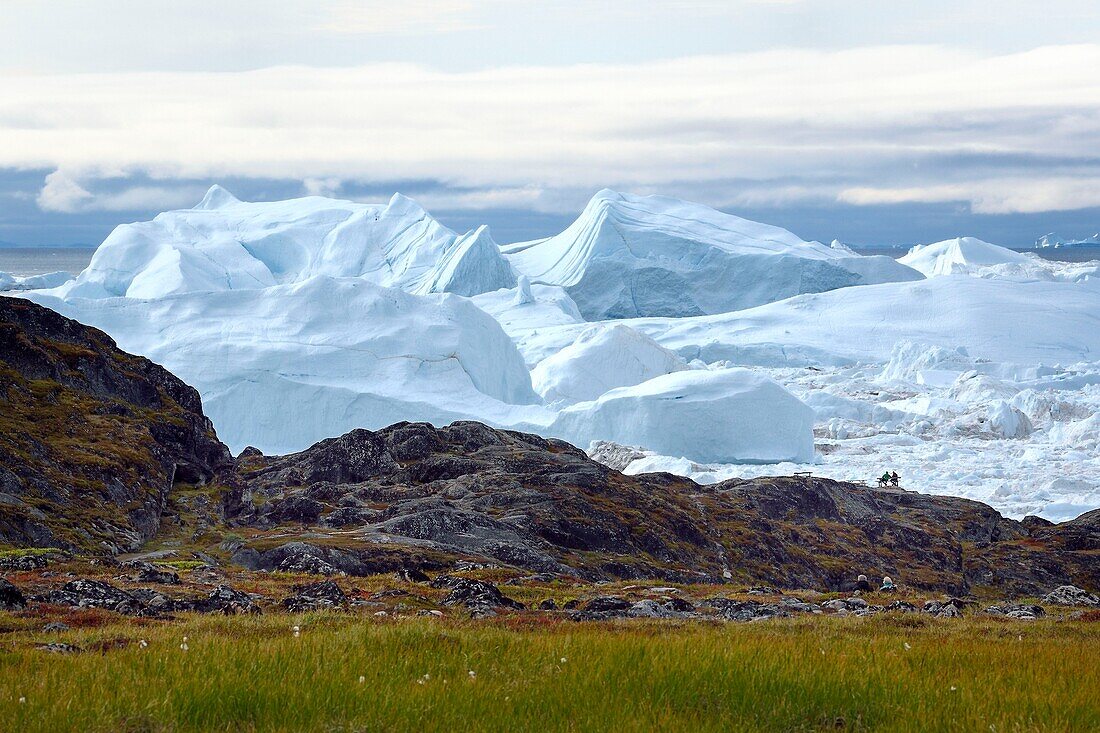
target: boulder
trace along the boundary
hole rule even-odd
[[[0,578],[0,610],[19,610],[26,607],[26,601],[21,591],[6,579]]]
[[[996,616],[1020,620],[1034,620],[1045,616],[1045,611],[1041,606],[1025,604],[1003,604],[991,606],[985,609],[985,613]]]
[[[754,601],[738,601],[720,597],[714,597],[703,603],[715,609],[719,617],[733,621],[752,621],[770,618],[788,617],[792,614],[788,609],[778,604],[767,604]]]
[[[394,573],[397,579],[405,582],[418,583],[422,583],[429,582],[430,578],[421,570],[414,568],[403,568]]]
[[[311,584],[295,586],[294,594],[282,600],[282,605],[289,611],[298,613],[307,611],[338,608],[346,605],[349,599],[336,583],[330,580]]]
[[[923,612],[939,618],[953,618],[963,616],[962,612],[966,602],[956,598],[950,598],[944,601],[939,601],[931,600],[926,602],[923,608]]]
[[[450,588],[450,592],[441,603],[445,606],[464,606],[471,611],[471,615],[488,615],[500,607],[523,611],[524,605],[502,594],[496,586],[479,580],[442,575],[432,581],[432,586]]]
[[[693,609],[692,605],[680,599],[660,601],[652,599],[645,599],[632,604],[627,611],[627,616],[634,618],[682,618],[691,614]]]
[[[322,575],[327,576],[339,574],[340,570],[323,559],[312,554],[306,553],[300,553],[285,557],[278,566],[279,571],[288,573]]]
[[[179,575],[172,571],[160,568],[150,563],[141,561],[130,561],[122,564],[124,568],[137,571],[131,578],[137,582],[158,584],[165,585],[178,585],[180,581]]]
[[[1070,606],[1077,606],[1100,607],[1100,598],[1088,592],[1081,588],[1071,585],[1064,585],[1055,589],[1044,597],[1043,601],[1048,604]]]
[[[47,567],[49,561],[46,556],[38,554],[27,554],[23,555],[19,555],[0,557],[0,569],[15,571],[31,571]],[[0,469],[4,469],[1,465]]]
[[[261,614],[261,610],[250,595],[234,589],[227,585],[220,585],[211,592],[207,598],[191,601],[178,601],[173,605],[180,610],[191,610],[203,613],[222,613],[226,615],[249,614]]]
[[[61,588],[33,598],[35,601],[73,607],[92,607],[112,610],[123,614],[136,615],[145,610],[139,600],[129,593],[102,581],[87,579],[77,579],[68,582]]]

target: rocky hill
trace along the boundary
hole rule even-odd
[[[156,534],[170,490],[178,483],[201,483],[211,478],[216,468],[230,458],[203,412],[197,392],[151,361],[122,352],[107,335],[24,300],[0,297],[0,542],[16,546],[31,545],[106,552],[135,550]]]
[[[1058,526],[1032,517],[1018,523],[975,501],[872,488],[811,477],[783,477],[702,485],[668,474],[628,476],[601,464],[567,443],[464,421],[440,429],[424,423],[400,423],[378,431],[356,430],[292,455],[270,457],[250,448],[232,460],[203,416],[197,394],[157,365],[119,351],[107,336],[24,301],[0,298],[0,541],[10,545],[56,546],[97,551],[186,550],[252,568],[325,575],[450,569],[461,563],[514,566],[538,575],[569,575],[587,580],[649,578],[690,583],[764,583],[785,588],[842,589],[858,574],[892,576],[911,586],[939,591],[1030,595],[1064,584],[1100,588],[1100,511]]]
[[[1058,526],[1033,517],[1022,523],[1004,518],[988,506],[970,500],[872,488],[813,477],[764,478],[703,485],[670,474],[625,475],[593,461],[570,444],[462,421],[443,428],[405,422],[377,432],[361,430],[318,444],[298,454],[269,458],[248,450],[229,473],[226,513],[231,523],[261,530],[237,550],[234,559],[251,567],[359,574],[394,570],[408,563],[446,567],[456,559],[519,566],[537,573],[563,573],[593,580],[612,578],[659,578],[676,582],[765,583],[781,587],[841,589],[858,574],[902,578],[911,586],[962,593],[983,589],[1025,596],[1066,582],[1095,588],[1100,581],[1100,511]]]

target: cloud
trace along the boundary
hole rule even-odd
[[[36,199],[38,206],[44,211],[63,213],[74,213],[79,211],[93,199],[92,194],[63,172],[59,170],[47,175],[44,185]]]
[[[203,188],[193,185],[127,185],[96,193],[89,189],[95,187],[63,170],[57,170],[47,175],[43,186],[35,201],[42,211],[67,214],[74,214],[98,211],[160,210],[195,205],[203,196]],[[103,183],[93,176],[93,183]]]
[[[310,196],[314,196],[335,197],[339,191],[342,185],[341,179],[336,177],[320,178],[311,177],[303,180],[303,188],[306,194]]]
[[[3,72],[0,96],[0,166],[58,169],[39,196],[40,206],[56,211],[119,207],[138,200],[180,202],[184,195],[169,180],[250,177],[300,180],[308,192],[334,192],[342,181],[434,180],[457,190],[455,204],[475,208],[493,200],[543,205],[572,192],[609,186],[641,191],[700,190],[700,199],[713,204],[838,200],[865,205],[888,200],[960,200],[980,211],[1064,210],[1093,204],[1090,187],[1100,174],[1094,151],[1100,147],[1100,44],[1045,47],[1021,54],[991,55],[933,47],[882,47],[837,51],[793,50],[620,64],[511,68],[451,74],[402,63],[343,68],[277,67],[247,72],[48,75]],[[121,170],[141,173],[152,182],[127,192],[100,191],[92,184]],[[1016,192],[965,160],[1003,161],[996,175],[1021,186]],[[742,192],[721,188],[730,179],[747,182]],[[32,118],[45,122],[34,127],[4,121]]]
[[[1054,211],[1067,211],[1100,206],[1100,177],[1060,178],[1042,176],[1028,179],[1011,178],[973,181],[965,183],[895,188],[855,187],[841,191],[837,198],[839,202],[859,205],[962,202],[967,203],[974,214],[1036,213]]]

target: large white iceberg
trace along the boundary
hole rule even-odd
[[[147,299],[188,292],[257,289],[305,281],[315,276],[355,277],[418,294],[452,292],[467,296],[515,286],[515,275],[484,227],[461,236],[440,224],[412,200],[397,194],[385,205],[369,205],[314,196],[284,201],[257,203],[241,202],[220,186],[213,186],[196,208],[162,213],[151,221],[120,225],[96,251],[87,269],[59,292],[60,296],[94,298],[121,296]]]
[[[403,420],[424,420],[442,424],[458,419],[480,418],[499,423],[519,406],[536,404],[528,371],[513,344],[493,319],[465,299],[451,295],[416,296],[359,279],[316,276],[301,283],[215,293],[188,293],[151,300],[120,298],[64,300],[37,292],[28,297],[61,313],[108,332],[124,350],[146,355],[198,389],[221,438],[235,451],[251,444],[267,452],[290,452],[357,427],[377,428]]]
[[[933,278],[918,282],[876,285],[802,296],[730,314],[689,319],[638,319],[628,323],[686,359],[746,361],[766,356],[767,366],[843,364],[858,361],[887,362],[898,342],[913,341],[954,349],[961,347],[972,357],[1019,365],[1061,364],[1100,360],[1100,289],[1077,283],[997,281],[958,275]],[[564,340],[569,334],[553,334]]]
[[[643,334],[622,324],[606,325],[601,324],[590,327],[580,333],[574,343],[540,362],[531,374],[534,389],[549,403],[565,402],[572,403],[593,400],[615,388],[635,385],[665,374],[687,369],[687,364],[679,357]]]
[[[918,245],[909,250],[899,261],[929,277],[954,274],[969,274],[977,268],[999,265],[1027,265],[1033,263],[1033,258],[1021,253],[971,237],[960,237],[926,245]]]
[[[581,446],[600,440],[645,447],[664,455],[683,456],[700,461],[743,463],[813,462],[813,410],[766,376],[744,369],[679,371],[632,386],[613,389],[594,401],[579,403],[562,411],[549,431]]]
[[[602,190],[594,196],[578,219],[563,232],[547,239],[505,246],[504,252],[515,268],[533,282],[564,287],[587,320],[649,316],[683,317],[728,312],[767,303],[803,293],[820,292],[853,285],[922,279],[920,274],[885,256],[863,257],[815,242],[805,242],[787,230],[729,215],[701,205],[659,196],[637,196]]]

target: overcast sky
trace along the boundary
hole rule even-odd
[[[1079,237],[1100,230],[1100,14],[1094,0],[923,0],[917,4],[856,0],[540,0],[407,0],[401,3],[341,0],[3,0],[0,4],[0,241],[29,245],[99,242],[115,224],[194,204],[213,181],[223,183],[241,198],[259,200],[317,193],[380,202],[399,189],[457,229],[487,222],[500,242],[555,233],[602,187],[679,196],[791,229],[806,238],[892,246],[968,234],[1019,247],[1048,231]]]

